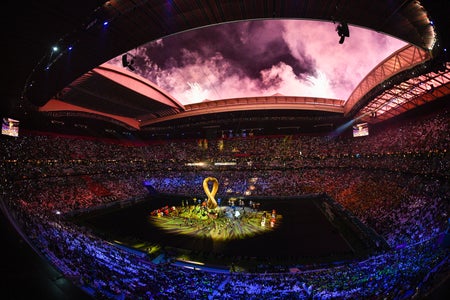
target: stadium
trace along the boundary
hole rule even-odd
[[[45,299],[444,299],[449,284],[449,125],[450,63],[448,59],[448,4],[434,1],[133,1],[114,0],[67,3],[56,1],[32,1],[28,7],[15,6],[9,21],[16,28],[7,33],[6,92],[1,114],[2,226],[5,250],[1,279],[6,299],[24,299],[31,295]]]

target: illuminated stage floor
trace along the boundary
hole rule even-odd
[[[122,243],[149,252],[153,249],[162,249],[174,256],[187,254],[196,259],[212,260],[216,263],[228,264],[232,261],[245,259],[259,262],[264,261],[279,264],[283,263],[290,264],[296,263],[307,264],[350,259],[365,252],[364,241],[357,239],[357,232],[351,232],[353,226],[341,227],[345,220],[338,220],[338,214],[333,214],[334,222],[330,221],[320,208],[321,196],[289,198],[251,198],[261,204],[256,211],[248,205],[248,200],[244,200],[245,207],[236,205],[235,209],[222,204],[221,220],[212,220],[207,217],[203,220],[187,217],[195,208],[193,199],[184,197],[161,197],[149,196],[148,200],[129,207],[113,209],[79,217],[73,221],[90,228],[105,239]],[[176,218],[172,215],[157,216],[157,210],[162,211],[166,208],[176,210]],[[276,221],[271,227],[270,220],[274,209],[276,213]],[[262,215],[267,216],[265,227],[261,225]],[[236,210],[240,210],[239,218],[233,216]],[[243,219],[242,212],[247,218]]]

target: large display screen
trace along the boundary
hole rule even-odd
[[[368,123],[361,123],[353,125],[353,137],[369,136],[369,132]]]
[[[12,136],[14,137],[18,137],[19,133],[19,121],[14,119],[8,118],[2,118],[2,135]]]

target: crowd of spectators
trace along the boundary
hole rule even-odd
[[[294,135],[186,140],[151,141],[139,145],[89,138],[34,134],[3,140],[1,147],[2,208],[15,219],[30,244],[56,266],[66,276],[97,298],[126,299],[327,299],[335,298],[406,299],[425,294],[442,279],[449,276],[449,251],[443,240],[448,230],[449,222],[449,112],[445,110],[426,116],[374,128],[368,137]],[[119,202],[144,198],[148,192],[143,185],[144,180],[158,191],[169,194],[203,195],[202,182],[205,177],[216,177],[220,184],[218,196],[288,196],[325,192],[346,210],[385,239],[390,248],[367,259],[312,269],[296,265],[296,272],[278,273],[219,273],[186,269],[171,264],[169,260],[163,263],[154,263],[150,258],[127,251],[67,221],[64,216],[70,213],[102,207]]]

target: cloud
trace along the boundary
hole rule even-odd
[[[406,44],[393,38],[361,28],[350,26],[350,37],[345,40],[344,44],[338,44],[339,37],[335,30],[335,23],[301,20],[257,20],[216,25],[172,35],[146,44],[133,50],[135,72],[158,85],[184,104],[197,102],[207,99],[212,100],[229,98],[272,95],[276,93],[291,96],[308,96],[346,99],[364,76],[383,59]],[[120,64],[120,58],[115,58],[112,63]]]

